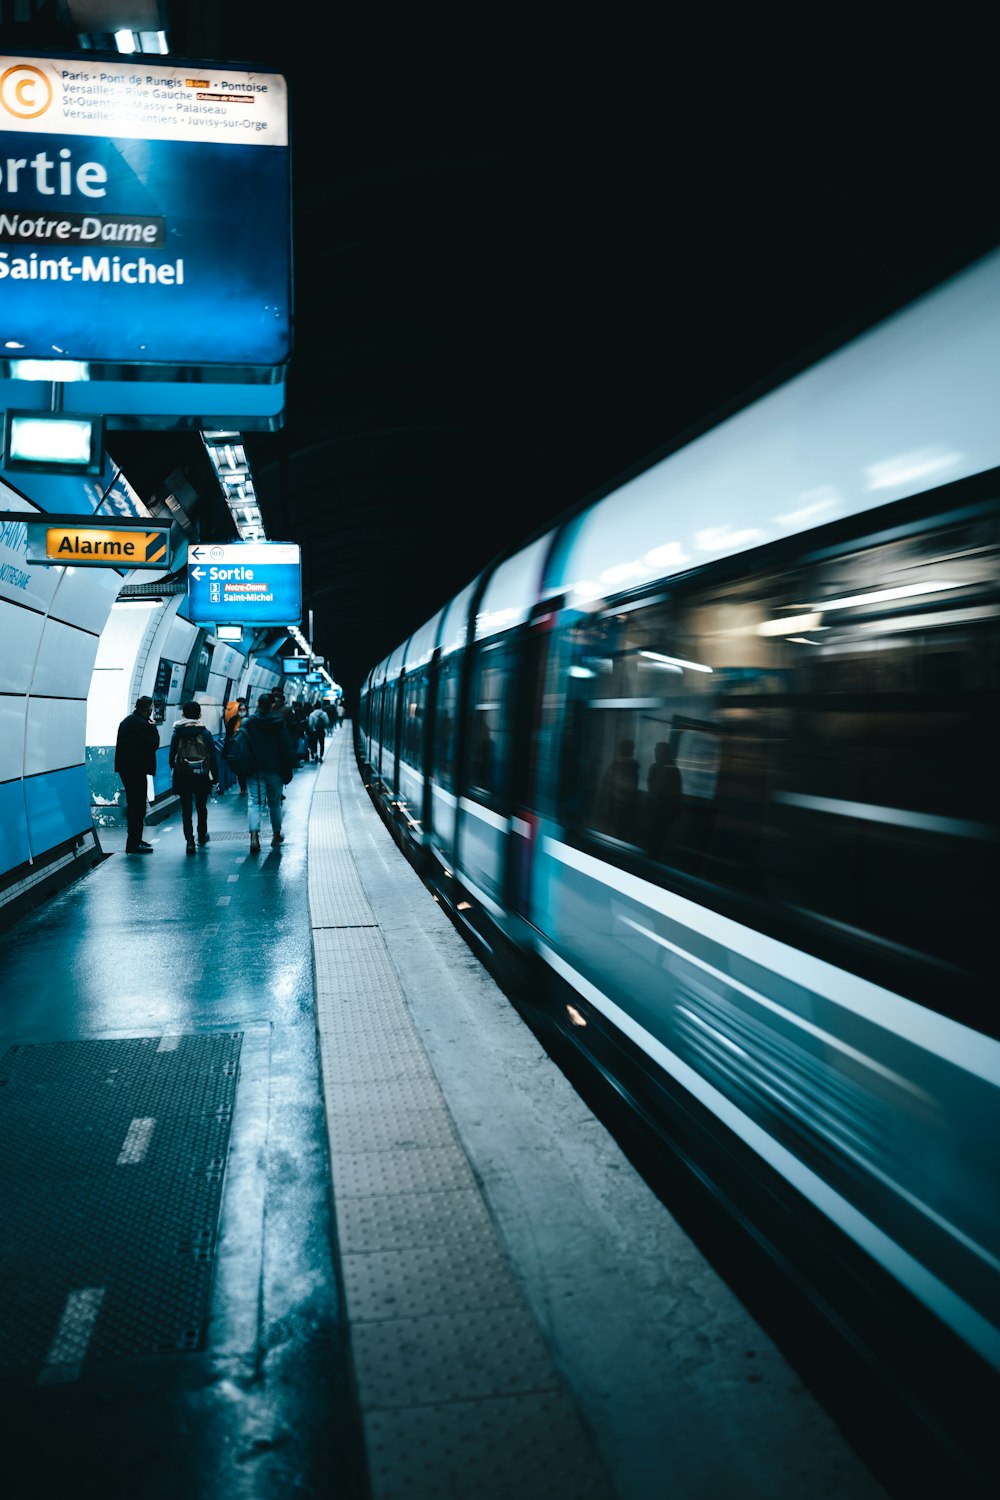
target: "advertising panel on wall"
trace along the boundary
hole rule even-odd
[[[200,544],[188,546],[188,613],[191,620],[200,624],[224,623],[257,626],[298,624],[301,619],[301,554],[298,544],[274,542],[248,542],[222,545]]]
[[[263,382],[289,357],[291,312],[290,179],[286,85],[282,75],[226,65],[76,54],[0,58],[0,295],[4,295],[4,357],[51,358],[55,346],[62,358],[125,365],[209,366],[254,369]]]

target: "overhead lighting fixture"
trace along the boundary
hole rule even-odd
[[[104,421],[102,416],[69,416],[28,411],[7,410],[5,417],[5,467],[11,470],[97,475],[101,473],[104,459]]]
[[[10,360],[10,377],[19,380],[65,384],[87,381],[90,377],[89,363],[73,360],[28,358],[19,358]]]
[[[200,435],[218,480],[238,536],[244,541],[263,541],[267,539],[244,446],[239,432],[224,430],[204,430]]]

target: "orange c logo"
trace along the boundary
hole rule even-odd
[[[34,119],[45,113],[52,101],[52,86],[44,71],[29,64],[16,64],[0,74],[0,104],[7,113],[19,119]]]

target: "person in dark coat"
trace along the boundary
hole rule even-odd
[[[271,695],[264,693],[258,701],[257,708],[245,721],[231,743],[229,757],[236,770],[245,776],[248,789],[248,828],[251,853],[260,852],[259,834],[263,804],[267,801],[272,831],[272,846],[277,847],[283,842],[282,825],[282,787],[290,783],[293,773],[293,755],[281,706],[276,711]]]
[[[114,767],[124,787],[127,807],[127,836],[125,852],[130,854],[153,852],[152,846],[142,838],[147,798],[147,776],[155,775],[159,733],[152,717],[153,699],[148,696],[140,696],[136,701],[134,711],[122,720],[118,728]]]
[[[198,843],[203,846],[210,841],[207,825],[207,803],[210,790],[218,784],[219,771],[214,738],[201,720],[201,706],[195,699],[183,705],[183,716],[174,726],[169,749],[169,765],[173,773],[173,787],[180,797],[187,853],[192,856],[195,852],[193,817],[193,808],[197,813]]]
[[[225,742],[223,754],[228,758],[229,743],[241,726],[247,714],[247,700],[242,697],[236,700],[231,700],[226,706],[224,713],[224,734]],[[245,778],[237,773],[240,796],[245,796],[247,792]]]

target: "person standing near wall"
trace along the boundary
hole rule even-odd
[[[148,696],[140,696],[136,701],[134,711],[120,722],[117,735],[115,758],[115,770],[124,786],[127,808],[127,835],[125,852],[129,854],[153,852],[152,845],[142,839],[147,797],[147,776],[155,775],[159,733],[151,717],[154,700]]]

